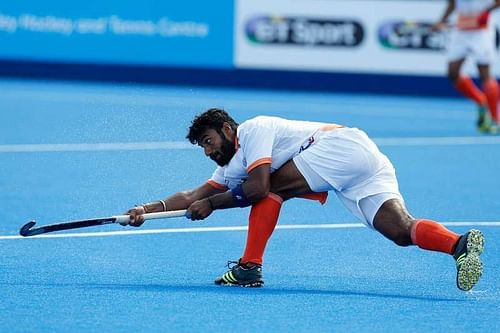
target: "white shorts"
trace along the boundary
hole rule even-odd
[[[488,65],[492,63],[495,51],[494,47],[494,36],[491,29],[473,30],[469,30],[467,31],[454,29],[451,32],[447,50],[447,55],[448,61],[455,61],[466,58],[468,56],[472,56],[475,60],[477,64],[484,65]]]
[[[373,141],[361,130],[354,128],[342,128],[324,132],[319,132],[315,137],[315,143],[294,158],[294,162],[298,169],[314,192],[321,192],[334,190],[341,201],[353,214],[369,226],[373,228],[373,218],[380,207],[385,201],[395,198],[402,200],[394,168],[388,158],[381,153]]]

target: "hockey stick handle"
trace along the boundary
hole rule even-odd
[[[146,213],[142,215],[144,219],[144,221],[154,219],[160,219],[178,217],[186,216],[186,210],[177,210],[173,211],[169,211],[150,213]],[[128,223],[130,220],[130,215],[120,215],[111,217],[115,219],[115,223]]]

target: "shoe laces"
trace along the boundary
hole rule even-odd
[[[227,264],[228,269],[232,270],[235,267],[240,265],[240,261],[239,260],[237,261],[228,261]]]

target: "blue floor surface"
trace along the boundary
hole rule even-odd
[[[306,332],[386,332],[390,330],[409,332],[494,332],[500,324],[500,197],[500,137],[479,136],[474,129],[475,113],[473,103],[460,99],[261,91],[5,80],[0,82],[0,113],[3,118],[0,145],[0,332],[270,332],[283,331]],[[204,221],[194,223],[183,218],[151,221],[139,229],[111,225],[58,233],[59,238],[17,238],[19,227],[33,218],[40,224],[120,214],[135,204],[162,198],[175,192],[198,186],[211,176],[214,166],[199,148],[188,145],[184,135],[194,115],[210,107],[224,107],[240,122],[260,114],[297,119],[333,122],[364,129],[393,161],[407,206],[413,215],[441,221],[460,234],[471,228],[481,229],[486,237],[484,277],[471,292],[463,293],[455,287],[455,265],[452,257],[411,247],[401,248],[359,224],[332,194],[325,206],[297,198],[285,204],[280,217],[279,227],[301,226],[301,229],[277,228],[268,246],[264,266],[265,287],[261,289],[224,288],[213,285],[213,279],[226,270],[225,261],[237,259],[242,254],[246,232],[236,227],[245,226],[249,209],[219,210]],[[115,231],[152,231],[146,234],[115,235]],[[229,227],[221,231],[206,231],[206,227]],[[154,147],[146,143],[162,143]]]

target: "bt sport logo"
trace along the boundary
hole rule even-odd
[[[439,51],[443,50],[447,42],[447,34],[442,31],[431,31],[431,23],[408,21],[390,21],[380,25],[378,29],[378,39],[382,46],[387,48],[398,49],[426,50]]]
[[[245,29],[245,34],[250,41],[260,44],[275,44],[300,45],[330,47],[356,47],[363,41],[365,33],[362,25],[358,22],[351,20],[314,19],[302,17],[255,16],[246,22]]]

